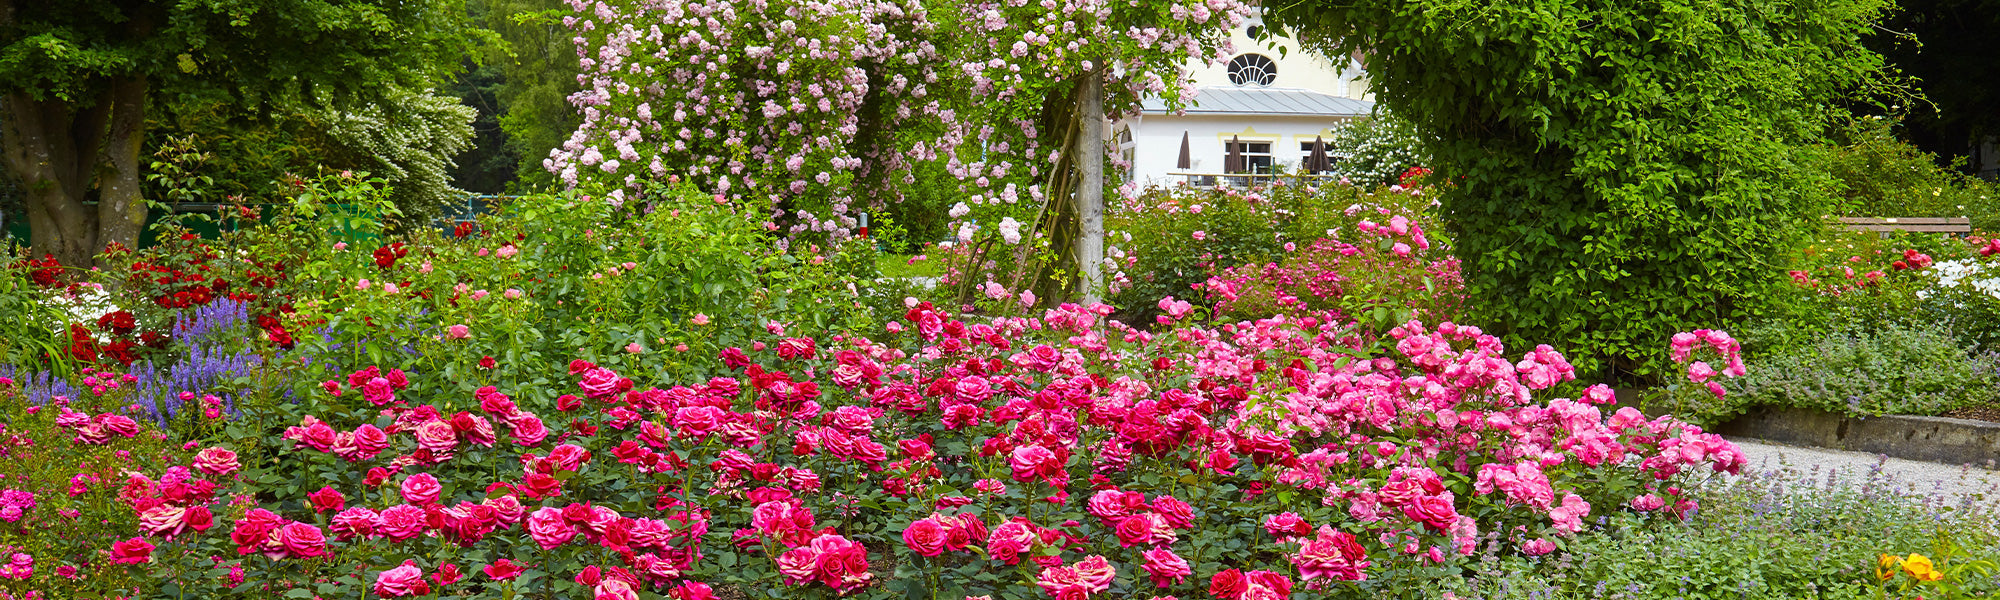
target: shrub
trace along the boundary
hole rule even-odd
[[[184,469],[165,471],[185,458],[166,437],[147,425],[140,411],[127,409],[132,380],[115,373],[85,369],[77,373],[79,389],[69,397],[31,399],[15,381],[0,376],[0,440],[0,548],[10,560],[0,571],[0,593],[40,593],[46,598],[99,598],[111,590],[129,590],[149,577],[105,561],[109,540],[133,537],[139,517],[118,499],[134,490],[126,476],[138,472],[163,473],[162,482],[183,498],[195,490]]]
[[[466,393],[399,368],[367,367],[291,397],[237,402],[242,416],[204,412],[207,433],[163,464],[137,465],[111,509],[138,528],[63,545],[64,555],[109,549],[112,562],[68,587],[101,594],[139,577],[141,590],[166,595],[351,595],[365,587],[390,598],[420,587],[463,597],[572,597],[643,588],[705,598],[710,585],[761,597],[976,595],[1196,593],[1231,583],[1354,597],[1400,593],[1386,583],[1437,575],[1471,551],[1481,531],[1501,532],[1509,547],[1537,548],[1585,530],[1585,517],[1628,510],[1653,517],[1689,514],[1698,505],[1670,488],[1704,470],[1734,471],[1742,460],[1730,443],[1669,418],[1649,419],[1628,408],[1606,418],[1598,409],[1612,394],[1599,385],[1577,400],[1535,398],[1571,376],[1561,355],[1543,346],[1512,363],[1494,339],[1466,326],[1407,324],[1391,332],[1397,350],[1366,360],[1336,359],[1324,330],[1277,319],[1154,337],[1095,325],[1108,308],[1059,307],[1039,318],[967,323],[918,303],[885,336],[769,337],[774,343],[722,350],[716,378],[685,377],[682,385],[649,388],[590,360],[569,362],[568,386],[526,381]],[[421,365],[423,355],[390,354],[400,364]],[[213,528],[187,515],[212,512]],[[1488,377],[1459,377],[1476,364]]]
[[[1969,353],[1947,326],[1936,324],[1886,327],[1878,330],[1847,329],[1813,333],[1814,341],[1798,348],[1754,357],[1729,402],[1692,418],[1718,421],[1757,404],[1804,407],[1857,416],[1892,414],[1938,415],[1957,408],[1994,401],[2000,374],[2000,356]]]
[[[1935,491],[1913,490],[1878,470],[1865,475],[1841,475],[1773,466],[1771,471],[1746,470],[1744,477],[1711,481],[1692,492],[1704,508],[1687,521],[1634,522],[1614,515],[1602,534],[1563,541],[1562,553],[1538,557],[1485,556],[1464,581],[1446,581],[1430,595],[1500,599],[1563,597],[1638,599],[1708,599],[1877,598],[1911,581],[1891,566],[1887,578],[1880,577],[1883,555],[1925,554],[1951,576],[1942,582],[1912,586],[1925,597],[1982,597],[2000,588],[1989,562],[1980,566],[1981,558],[2000,554],[2000,539],[1995,538],[1996,504],[1989,498],[1963,500]],[[1943,584],[1960,588],[1957,595],[1945,593]]]
[[[38,259],[14,258],[10,249],[0,255],[0,313],[9,316],[0,320],[0,365],[19,365],[59,367],[67,366],[67,362],[54,358],[63,354],[70,342],[60,334],[70,317],[47,298],[54,293],[37,284],[36,275],[44,277],[52,289],[61,275],[61,269]]]
[[[1413,122],[1449,186],[1442,188],[1443,210],[1480,320],[1517,344],[1528,339],[1575,340],[1579,367],[1623,383],[1657,381],[1668,363],[1653,340],[1696,325],[1733,326],[1772,312],[1772,295],[1784,281],[1767,267],[1795,248],[1831,205],[1833,178],[1804,161],[1799,150],[1819,142],[1829,105],[1878,80],[1882,59],[1862,46],[1863,36],[1892,2],[1859,0],[1778,7],[1761,1],[1643,3],[1524,0],[1478,4],[1435,0],[1410,3],[1288,3],[1266,15],[1267,24],[1292,30],[1308,46],[1332,57],[1366,52],[1380,105]]]
[[[1410,169],[1429,165],[1429,159],[1411,123],[1384,110],[1368,117],[1348,121],[1333,130],[1333,137],[1327,140],[1329,155],[1337,157],[1330,172],[1356,185],[1370,188],[1404,183],[1404,176]]]
[[[1427,241],[1442,248],[1448,243],[1434,231],[1438,223],[1429,211],[1432,203],[1426,188],[1393,186],[1379,189],[1357,185],[1312,186],[1282,181],[1241,192],[1230,188],[1200,190],[1188,188],[1150,189],[1126,201],[1108,220],[1113,242],[1107,254],[1116,260],[1111,301],[1129,311],[1133,321],[1150,321],[1150,307],[1163,296],[1191,297],[1211,278],[1229,269],[1250,265],[1269,265],[1310,247],[1317,239],[1342,235],[1354,236],[1361,221],[1388,222],[1393,215],[1405,218],[1412,227],[1427,233]],[[1234,313],[1237,318],[1256,318],[1278,313],[1250,309]],[[1389,327],[1408,319],[1395,318]]]
[[[1289,242],[1283,261],[1224,269],[1201,286],[1215,303],[1215,314],[1233,319],[1272,314],[1325,317],[1335,322],[1355,322],[1378,334],[1413,319],[1440,321],[1456,320],[1465,300],[1456,260],[1446,248],[1433,246],[1423,229],[1411,219],[1384,208],[1366,212],[1357,205],[1348,209],[1348,215],[1361,214],[1385,220],[1385,224],[1363,219],[1352,230],[1328,231],[1354,241],[1350,243],[1324,237],[1301,249]]]
[[[1842,188],[1843,214],[1851,216],[1880,217],[1974,217],[1974,226],[1982,230],[2000,227],[2000,195],[1991,183],[1940,165],[1935,157],[1896,137],[1894,130],[1900,120],[1880,117],[1856,117],[1836,126],[1833,138],[1822,150],[1823,167],[1837,178]]]

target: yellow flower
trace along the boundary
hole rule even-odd
[[[1921,581],[1936,581],[1942,578],[1943,574],[1935,569],[1931,560],[1923,555],[1914,553],[1902,561],[1902,569],[1913,577]]]
[[[1901,558],[1895,555],[1881,554],[1879,560],[1879,566],[1877,572],[1878,578],[1885,580],[1890,579],[1894,577],[1901,562]]]

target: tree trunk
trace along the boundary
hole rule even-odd
[[[1104,137],[1103,80],[1106,73],[1100,69],[1086,73],[1078,94],[1079,107],[1077,113],[1080,129],[1074,143],[1078,176],[1075,207],[1079,214],[1078,258],[1083,304],[1088,305],[1101,301],[1105,288],[1103,275],[1104,237],[1103,215],[1104,209]]]
[[[22,184],[32,231],[31,244],[34,252],[53,255],[68,266],[87,266],[95,249],[96,217],[83,203],[94,159],[79,159],[77,133],[103,123],[96,115],[110,112],[93,110],[81,115],[73,115],[66,103],[52,100],[36,101],[21,93],[6,95],[0,110],[0,126],[6,129],[0,137],[0,156]],[[91,143],[82,144],[93,158],[96,152],[95,136],[90,136]]]
[[[112,241],[136,249],[148,214],[141,193],[141,164],[148,81],[142,77],[114,80],[105,94],[89,107],[77,110],[73,104],[51,98],[39,101],[17,92],[0,99],[0,160],[23,184],[31,233],[32,253],[53,255],[65,265],[84,269],[93,265],[93,257]],[[89,206],[94,190],[97,206]]]
[[[105,148],[107,170],[101,180],[97,215],[98,231],[91,250],[101,250],[111,242],[136,250],[148,216],[148,208],[141,195],[140,155],[145,137],[145,107],[148,83],[143,77],[117,80],[111,91],[112,115]]]

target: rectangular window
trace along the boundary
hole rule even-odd
[[[1225,142],[1225,160],[1228,153],[1233,150],[1240,153],[1243,160],[1240,168],[1227,172],[1234,173],[1268,174],[1272,172],[1273,158],[1271,152],[1271,142],[1243,142],[1236,144]]]

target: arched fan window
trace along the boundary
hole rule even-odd
[[[1249,53],[1235,57],[1228,63],[1227,70],[1229,80],[1238,85],[1247,85],[1270,86],[1275,80],[1277,69],[1275,62],[1265,55]]]

